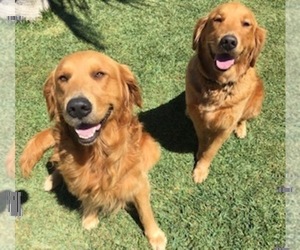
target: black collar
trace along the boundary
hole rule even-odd
[[[235,82],[234,81],[230,81],[226,83],[220,83],[219,81],[213,80],[209,78],[202,74],[201,74],[204,79],[206,80],[209,85],[217,85],[221,87],[230,86],[234,85]]]

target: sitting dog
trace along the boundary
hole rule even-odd
[[[193,172],[193,178],[196,183],[201,183],[207,178],[209,171],[209,167],[218,150],[234,130],[238,138],[244,138],[246,135],[246,121],[258,115],[261,110],[264,95],[263,84],[254,67],[256,61],[265,41],[265,30],[258,25],[254,15],[249,9],[240,3],[230,2],[221,5],[217,7],[206,17],[201,18],[197,23],[194,31],[193,40],[193,48],[196,52],[188,64],[186,78],[186,111],[193,123],[198,139],[197,163]]]
[[[137,210],[146,235],[153,249],[160,250],[165,249],[167,240],[164,234],[155,221],[150,202],[150,188],[147,173],[160,158],[160,150],[158,145],[148,133],[144,132],[141,124],[133,113],[134,105],[141,106],[141,95],[134,76],[127,66],[118,63],[103,54],[92,51],[84,51],[69,55],[62,59],[46,81],[44,88],[44,92],[50,117],[55,123],[54,127],[44,130],[33,137],[28,143],[20,159],[21,168],[24,176],[28,176],[35,164],[49,147],[54,146],[54,153],[51,160],[57,162],[57,168],[46,180],[45,189],[50,190],[59,184],[60,175],[66,184],[69,191],[82,202],[83,214],[82,223],[83,227],[89,230],[97,226],[99,209],[106,212],[115,211],[125,206],[127,202],[132,202]]]

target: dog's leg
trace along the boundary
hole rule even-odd
[[[54,146],[55,142],[52,132],[52,128],[48,128],[38,133],[27,143],[23,152],[20,158],[20,162],[22,173],[24,177],[28,177],[35,164],[40,160],[46,150]]]
[[[90,230],[94,228],[96,228],[99,223],[98,215],[99,209],[98,207],[94,207],[93,204],[92,206],[88,200],[83,200],[82,202],[83,210],[82,225],[85,229]]]
[[[163,232],[158,226],[154,218],[150,202],[150,190],[148,180],[145,178],[143,186],[140,190],[135,196],[134,199],[134,204],[138,212],[140,220],[144,228],[144,231],[147,238],[153,250],[163,250],[166,248],[167,240],[164,233]]]
[[[143,131],[143,135],[141,145],[142,150],[143,164],[145,171],[149,171],[158,161],[160,157],[161,153],[160,148],[158,143],[154,141],[154,140],[148,133],[144,132]]]
[[[248,101],[243,114],[235,129],[235,133],[238,138],[245,138],[247,134],[246,123],[247,120],[254,118],[260,114],[264,97],[264,92],[262,82],[263,81],[259,80],[256,88],[251,97]]]
[[[210,133],[206,131],[202,131],[202,135],[197,131],[199,147],[198,146],[197,161],[195,168],[193,172],[193,178],[195,183],[202,183],[207,177],[209,172],[209,168],[212,161],[214,157],[222,145],[226,140],[228,138],[232,131],[231,127],[230,129],[224,130],[214,133]]]
[[[246,121],[247,120],[243,120],[243,121],[238,122],[237,126],[235,130],[235,133],[237,137],[241,139],[245,138],[247,134]]]

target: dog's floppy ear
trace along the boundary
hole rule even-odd
[[[47,108],[50,119],[51,120],[53,120],[57,113],[57,109],[55,97],[55,89],[54,72],[56,71],[52,71],[44,84],[43,93],[46,100]]]
[[[141,108],[142,104],[142,99],[139,87],[135,78],[133,74],[127,65],[121,64],[120,67],[121,76],[122,80],[125,84],[125,94],[126,102],[128,102],[130,104],[134,104]]]
[[[250,62],[250,66],[253,67],[254,67],[257,58],[262,49],[265,42],[266,36],[266,30],[262,28],[258,27],[257,27],[254,34],[255,38],[255,46],[252,52],[251,53]]]
[[[196,50],[198,44],[200,39],[201,33],[208,19],[208,17],[203,17],[198,20],[194,30],[193,36],[193,40],[192,49],[195,50]]]

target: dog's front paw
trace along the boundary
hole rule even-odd
[[[44,185],[44,190],[48,192],[52,190],[53,188],[53,180],[52,175],[50,175],[47,177],[46,178]]]
[[[164,250],[166,249],[167,239],[163,231],[159,229],[159,230],[151,235],[147,235],[149,242],[153,250]]]
[[[235,132],[236,136],[241,139],[245,138],[247,134],[246,121],[242,121],[244,122],[239,123],[236,128],[234,132]]]
[[[93,216],[90,216],[82,219],[82,224],[83,228],[87,229],[85,230],[90,230],[97,227],[99,223],[99,219],[98,218]]]
[[[62,183],[62,177],[58,171],[56,170],[46,178],[44,185],[44,190],[46,191],[50,191],[54,189],[59,185]]]
[[[203,167],[200,165],[196,165],[198,166],[194,169],[193,174],[193,179],[195,183],[199,183],[199,184],[206,180],[206,179],[208,176],[209,172],[209,168],[207,167]]]

